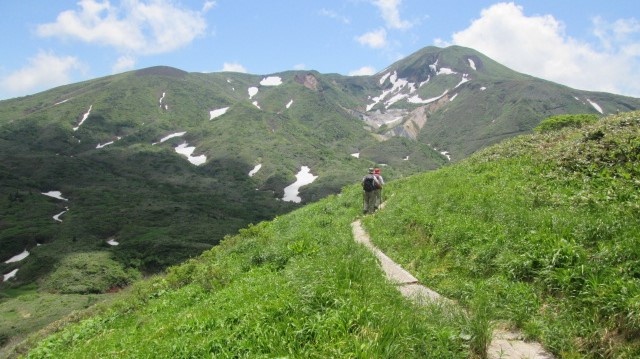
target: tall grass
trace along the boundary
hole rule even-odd
[[[640,305],[640,278],[639,274],[640,250],[640,113],[634,112],[609,117],[578,129],[565,129],[516,138],[481,152],[458,165],[391,183],[386,189],[390,196],[385,210],[363,222],[377,245],[416,274],[424,283],[470,307],[479,296],[487,295],[495,319],[506,320],[524,329],[528,336],[540,340],[561,357],[640,357]]]

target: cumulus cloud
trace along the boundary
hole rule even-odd
[[[594,34],[600,37],[604,50],[597,50],[595,45],[574,39],[565,33],[565,25],[551,15],[525,16],[522,6],[518,6],[513,3],[499,3],[481,11],[481,17],[475,20],[467,29],[453,34],[452,39],[453,44],[474,48],[501,63],[515,70],[580,89],[610,92],[636,96],[640,95],[640,84],[630,79],[640,78],[640,61],[637,50],[637,43],[621,41],[640,31],[635,20],[630,20],[608,24],[599,19],[594,19]]]
[[[293,66],[294,70],[304,70],[306,69],[306,65],[302,63],[298,64],[296,64]]]
[[[108,1],[101,2],[94,0],[81,0],[77,3],[81,9],[63,11],[57,17],[56,22],[38,25],[36,32],[41,37],[55,37],[75,39],[88,43],[93,43],[113,47],[121,51],[142,54],[155,54],[169,52],[186,45],[205,32],[206,24],[200,13],[175,7],[169,0],[150,0],[146,2],[139,0],[131,0],[123,1],[120,6],[114,6]],[[204,4],[205,8],[213,5]]]
[[[369,66],[365,66],[353,71],[352,71],[347,75],[352,76],[365,76],[372,75],[376,73],[376,71],[373,67]]]
[[[356,37],[356,41],[357,41],[362,45],[368,46],[374,48],[382,48],[387,45],[386,32],[385,28],[380,28],[380,29],[366,33],[360,36]]]
[[[235,72],[246,73],[248,72],[246,68],[240,64],[236,63],[225,63],[224,62],[222,71],[229,72]]]
[[[412,27],[414,25],[410,22],[400,18],[400,13],[398,8],[403,0],[374,0],[373,3],[379,9],[387,27],[394,29],[407,29]]]
[[[128,56],[121,56],[112,67],[112,73],[118,73],[133,69],[135,65],[136,61],[134,57]]]
[[[68,56],[58,56],[52,53],[45,52],[41,52],[29,59],[26,66],[12,73],[0,81],[0,85],[4,93],[14,96],[45,89],[70,83],[72,79],[72,71],[82,71],[85,67],[76,57]]]

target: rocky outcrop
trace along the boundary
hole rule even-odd
[[[307,88],[311,90],[316,91],[318,90],[318,82],[317,78],[313,75],[309,73],[305,74],[297,74],[295,77],[295,81],[301,84]]]

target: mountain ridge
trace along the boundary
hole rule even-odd
[[[398,178],[453,163],[484,147],[510,137],[529,132],[544,118],[559,113],[610,113],[619,109],[640,108],[640,99],[576,90],[515,72],[472,49],[454,46],[448,48],[426,47],[372,76],[351,77],[308,71],[287,71],[265,75],[237,73],[191,73],[166,66],[151,67],[64,86],[26,97],[0,101],[0,143],[5,202],[5,223],[0,236],[0,258],[12,258],[20,247],[32,248],[36,243],[80,240],[89,248],[99,246],[110,238],[118,238],[123,246],[111,249],[118,253],[121,249],[148,236],[126,217],[128,210],[153,228],[153,222],[140,205],[126,204],[125,209],[117,203],[131,196],[126,192],[144,193],[152,209],[163,203],[174,209],[180,219],[190,210],[179,199],[186,188],[199,193],[217,193],[211,203],[191,203],[196,208],[204,208],[220,222],[209,229],[218,238],[204,239],[202,234],[193,237],[194,242],[214,244],[227,234],[251,222],[267,219],[294,208],[295,204],[283,203],[284,188],[293,183],[300,168],[308,166],[315,180],[300,189],[303,204],[339,191],[343,186],[358,180],[365,168],[375,165],[383,166],[387,176]],[[81,205],[78,215],[73,207],[66,215],[67,221],[45,224],[51,204],[34,194],[57,190]],[[30,223],[15,215],[27,206],[14,199],[32,197],[30,205],[42,216],[36,229],[26,229]],[[190,246],[172,230],[160,229],[158,233],[181,245]],[[172,205],[154,194],[154,188],[172,192]],[[140,268],[162,268],[157,259],[143,260]],[[108,220],[90,219],[93,213],[107,213]],[[139,261],[134,258],[123,262],[124,266]],[[249,172],[260,164],[260,169],[249,177]],[[157,210],[156,214],[169,215],[167,210]],[[56,214],[66,208],[58,203]],[[225,219],[235,223],[226,229]],[[172,215],[157,222],[172,221]],[[23,271],[22,276],[35,278]],[[41,267],[34,272],[47,272]]]

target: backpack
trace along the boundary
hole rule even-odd
[[[368,175],[363,181],[363,188],[365,192],[369,192],[373,191],[377,189],[379,185],[377,185],[375,180],[373,176],[369,177]]]

